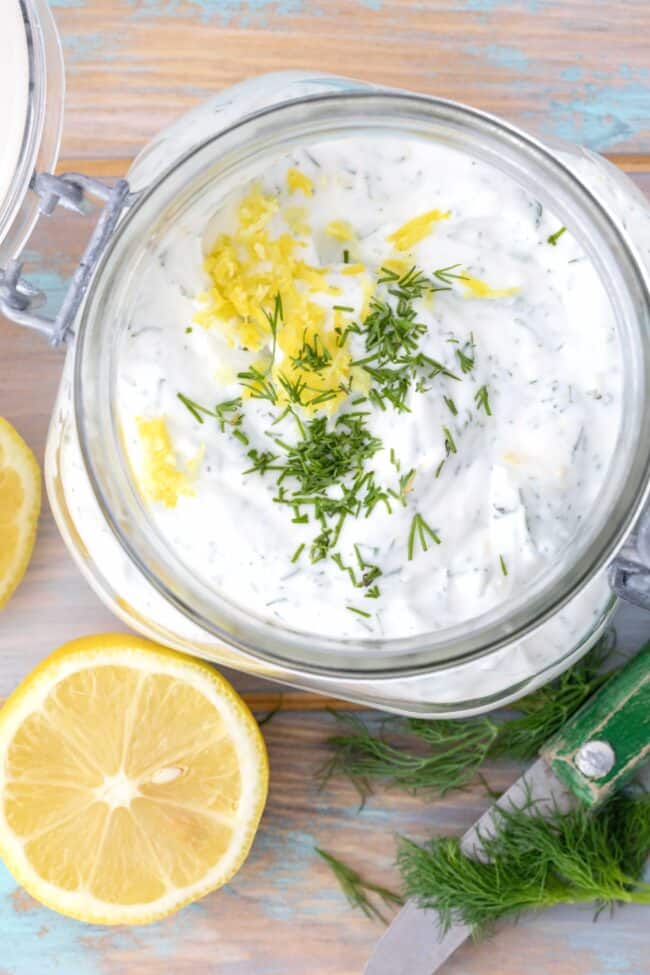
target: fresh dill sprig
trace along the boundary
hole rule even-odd
[[[584,805],[566,814],[556,810],[546,818],[529,806],[522,809],[495,807],[497,826],[496,835],[482,837],[483,855],[479,861],[464,854],[458,838],[437,838],[421,846],[405,839],[400,842],[397,860],[407,896],[415,899],[420,907],[435,910],[441,919],[443,932],[459,921],[480,932],[505,915],[517,915],[524,910],[546,908],[563,903],[579,904],[593,902],[599,911],[621,902],[650,904],[650,885],[640,881],[645,860],[650,852],[650,796],[620,794],[613,797],[594,817]]]
[[[567,228],[563,225],[559,230],[547,237],[547,243],[553,246],[557,246],[557,243],[560,237],[566,232]]]
[[[364,880],[358,872],[330,854],[319,848],[315,848],[316,853],[329,865],[342,890],[345,895],[350,906],[361,909],[367,917],[377,919],[387,923],[378,906],[367,895],[374,894],[388,907],[401,906],[404,902],[401,896],[382,886]]]
[[[341,727],[341,732],[330,737],[328,742],[334,754],[320,771],[321,782],[326,782],[331,776],[344,775],[352,781],[363,800],[372,792],[372,783],[379,781],[408,792],[422,792],[443,795],[452,788],[458,788],[472,781],[479,767],[486,758],[499,730],[491,719],[483,718],[472,721],[428,721],[410,718],[405,724],[406,730],[413,737],[409,745],[403,745],[403,735],[396,734],[393,744],[382,733],[374,734],[357,715],[332,712]],[[383,728],[403,729],[404,723],[388,719]]]
[[[441,541],[436,531],[433,530],[418,512],[413,517],[409,533],[408,542],[408,558],[410,562],[413,559],[415,544],[418,541],[422,550],[428,552],[428,539],[432,540],[435,544],[440,545]]]
[[[335,774],[350,778],[364,797],[371,791],[373,782],[382,781],[388,785],[412,792],[424,791],[440,794],[474,781],[479,767],[487,758],[506,756],[520,760],[533,759],[542,747],[601,685],[611,675],[602,675],[601,669],[605,659],[615,648],[614,632],[605,635],[587,655],[552,682],[518,701],[513,707],[514,715],[497,721],[492,718],[480,717],[455,720],[397,719],[385,722],[379,733],[375,733],[359,718],[352,715],[334,714],[343,729],[327,740],[334,753],[321,772],[323,780]]]
[[[488,416],[492,416],[492,412],[489,401],[488,389],[486,385],[482,385],[477,391],[474,396],[475,403],[478,409],[483,409]]]
[[[506,563],[502,554],[500,554],[499,559],[501,570],[504,577],[508,577],[508,571]]]
[[[346,605],[347,610],[360,616],[366,618],[371,618],[372,614],[356,607],[350,605]]]

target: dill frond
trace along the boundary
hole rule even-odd
[[[442,795],[451,789],[460,787],[472,781],[479,767],[487,757],[498,732],[497,726],[490,718],[481,718],[471,721],[428,721],[421,719],[409,719],[406,724],[415,741],[407,747],[391,743],[382,731],[377,734],[372,733],[364,722],[355,714],[333,713],[342,728],[341,733],[330,737],[327,742],[333,750],[333,755],[320,772],[321,782],[326,782],[331,776],[343,775],[350,779],[358,790],[363,802],[372,792],[373,783],[380,781],[397,788],[413,793],[424,791]],[[400,727],[401,721],[385,721],[385,727]]]
[[[565,903],[594,903],[599,910],[624,902],[650,904],[650,885],[641,883],[638,878],[650,849],[650,796],[616,795],[596,816],[582,806],[567,814],[556,812],[546,819],[529,808],[496,808],[497,830],[494,836],[482,840],[486,859],[478,861],[463,854],[459,838],[437,838],[421,846],[405,839],[400,842],[397,860],[407,896],[416,900],[420,906],[438,911],[444,930],[457,922],[465,923],[479,933],[503,916]]]
[[[376,895],[387,907],[401,906],[404,902],[401,896],[386,888],[364,880],[358,872],[330,854],[317,847],[315,851],[330,867],[349,903],[352,907],[359,908],[368,918],[376,918],[384,923],[388,923],[376,903],[369,898],[368,894]]]
[[[334,753],[320,773],[323,781],[334,775],[344,775],[353,782],[364,800],[371,792],[373,784],[378,782],[410,792],[422,792],[440,795],[478,780],[478,770],[485,759],[506,756],[521,760],[535,758],[541,748],[600,686],[610,676],[599,673],[604,660],[615,646],[613,631],[601,639],[590,653],[554,681],[516,702],[512,710],[518,712],[515,716],[499,719],[480,717],[454,720],[400,719],[385,722],[380,731],[376,734],[356,715],[334,714],[342,730],[327,740]]]

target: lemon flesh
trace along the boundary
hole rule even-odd
[[[8,600],[22,579],[32,554],[41,502],[41,480],[39,467],[31,450],[7,420],[0,417],[0,609]]]
[[[15,877],[36,899],[60,912],[88,922],[104,924],[145,923],[156,920],[229,881],[247,856],[262,813],[269,783],[265,747],[256,721],[232,687],[209,665],[126,634],[85,638],[68,644],[45,661],[15,691],[0,712],[0,853]]]

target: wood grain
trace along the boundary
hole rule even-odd
[[[132,158],[159,128],[209,94],[252,75],[285,68],[318,68],[470,102],[547,137],[565,137],[601,149],[650,194],[650,80],[646,55],[650,9],[645,0],[337,0],[51,0],[65,48],[68,88],[60,170],[80,171],[108,179],[124,175]],[[323,707],[336,703],[239,674],[230,675],[259,716],[281,701],[282,709],[264,728],[272,769],[270,801],[253,852],[234,884],[163,923],[134,931],[98,929],[60,918],[31,901],[0,866],[0,975],[345,975],[358,975],[381,928],[348,907],[328,870],[313,851],[316,844],[349,861],[373,880],[396,885],[392,864],[396,831],[422,840],[433,833],[461,833],[485,808],[486,796],[478,787],[432,802],[380,791],[360,813],[356,794],[350,784],[333,780],[320,792],[314,775],[327,756],[325,741],[335,725]],[[553,911],[501,929],[489,944],[466,945],[444,970],[449,975],[638,975],[650,975],[646,912],[629,908],[592,926],[589,909]],[[120,627],[75,570],[45,504],[35,555],[25,581],[0,618],[0,698],[55,646],[75,636]],[[0,321],[0,412],[15,424],[42,459],[47,426],[59,379],[62,357],[33,335]],[[89,233],[84,220],[58,214],[42,224],[30,244],[28,269],[57,304]],[[621,620],[622,644],[632,650],[648,635],[647,617],[631,610]],[[487,770],[491,786],[506,788],[521,769],[502,762]]]

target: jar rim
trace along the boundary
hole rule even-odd
[[[650,491],[650,455],[636,447],[650,442],[650,410],[648,406],[650,366],[650,296],[647,282],[627,236],[585,184],[547,147],[522,131],[482,111],[442,99],[385,89],[304,96],[262,109],[198,144],[167,170],[140,198],[120,225],[95,274],[79,321],[74,378],[74,409],[83,461],[102,513],[129,560],[167,601],[194,623],[253,658],[307,673],[370,680],[410,676],[487,656],[534,631],[570,601],[602,570],[625,540]],[[625,393],[635,396],[635,415],[622,424],[617,449],[631,462],[624,475],[619,461],[616,486],[604,486],[599,531],[577,548],[570,576],[543,578],[525,588],[522,598],[503,615],[503,605],[483,616],[441,631],[385,641],[340,640],[292,630],[250,615],[194,578],[153,532],[121,451],[119,433],[106,398],[94,394],[114,381],[115,363],[96,355],[106,337],[105,306],[130,280],[139,239],[151,240],[152,228],[171,207],[181,207],[206,184],[251,151],[277,154],[309,124],[310,137],[321,138],[335,125],[337,135],[358,130],[362,117],[369,127],[435,125],[449,144],[467,146],[518,183],[534,183],[539,194],[581,242],[607,284],[618,324],[636,344],[637,354]]]

